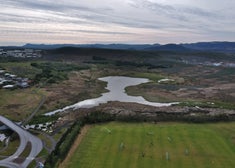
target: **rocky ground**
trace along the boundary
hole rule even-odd
[[[208,122],[221,121],[230,121],[235,120],[235,110],[222,109],[216,108],[211,108],[189,107],[182,107],[174,105],[167,107],[155,107],[137,104],[138,103],[109,102],[109,103],[100,105],[100,106],[89,109],[85,109],[73,110],[67,111],[62,114],[62,119],[64,123],[72,121],[76,119],[80,120],[79,119],[89,114],[99,112],[110,114],[111,116],[115,116],[116,119],[125,121],[130,119],[134,121],[152,121],[156,122],[161,121],[174,121],[197,122],[205,122],[210,121]]]

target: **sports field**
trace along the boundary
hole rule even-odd
[[[167,167],[176,168],[191,168],[195,167],[200,168],[231,168],[235,167],[235,123],[198,124],[172,123],[160,123],[156,124],[140,123],[121,123],[114,122],[106,124],[91,126],[79,145],[72,157],[65,165],[65,167],[72,168],[137,168],[163,168]]]

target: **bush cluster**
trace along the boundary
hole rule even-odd
[[[64,160],[73,143],[80,131],[80,130],[84,124],[83,122],[77,121],[65,132],[57,144],[55,148],[52,152],[47,159],[45,163],[45,168],[48,168],[57,167],[57,166],[59,162]]]
[[[51,62],[43,62],[39,63],[35,62],[36,63],[31,63],[31,67],[32,66],[36,68],[41,69],[41,73],[37,74],[34,78],[34,84],[42,82],[47,83],[56,83],[60,81],[67,80],[68,78],[68,72],[73,71],[85,69],[88,69],[88,67],[84,66],[80,66],[73,64],[69,63]]]

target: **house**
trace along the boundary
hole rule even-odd
[[[5,134],[0,134],[0,141],[3,142],[7,137],[6,138]]]
[[[19,82],[20,82],[24,79],[23,78],[19,77],[18,76],[15,80]]]
[[[44,164],[42,162],[38,162],[38,166],[36,167],[40,168],[44,168]]]
[[[4,76],[6,77],[8,77],[12,74],[9,73],[5,73]]]
[[[28,82],[30,80],[27,78],[22,78],[22,82]]]
[[[8,83],[9,81],[2,78],[0,80],[0,85],[2,85]]]
[[[9,77],[12,78],[16,78],[16,75],[10,74]]]
[[[15,87],[15,85],[6,85],[1,88],[5,89],[14,89]]]
[[[29,84],[26,82],[18,82],[17,85],[22,88],[26,88],[29,87]]]

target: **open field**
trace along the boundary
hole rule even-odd
[[[23,89],[9,90],[0,89],[0,114],[11,119],[15,121],[21,121],[31,114],[39,104],[42,98],[42,93],[41,91],[37,89],[32,87],[32,88]]]
[[[72,159],[65,164],[65,167],[73,168],[78,167],[84,168],[93,167],[99,168],[100,167],[162,167],[160,168],[169,167],[179,168],[198,167],[211,167],[215,168],[228,167],[235,167],[235,138],[235,123],[199,124],[169,123],[147,124],[149,123],[128,123],[120,123],[112,122],[112,123],[96,125],[91,127],[72,157]]]

